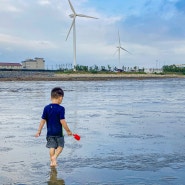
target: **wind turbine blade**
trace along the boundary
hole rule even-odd
[[[73,21],[70,28],[68,33],[66,39],[67,40],[71,31],[72,27],[73,27],[75,22],[75,18],[73,18]]]
[[[81,14],[77,14],[76,16],[89,18],[97,19],[99,18],[94,17]]]
[[[117,49],[114,54],[115,56],[116,54],[117,53],[119,49]]]
[[[119,45],[121,47],[120,37],[119,33],[119,29],[118,32]]]
[[[131,53],[122,47],[120,47],[121,49],[131,54]]]
[[[74,14],[76,14],[76,13],[72,4],[70,1],[71,0],[68,0],[69,3],[72,11],[73,11]]]

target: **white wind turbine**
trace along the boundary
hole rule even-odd
[[[75,11],[75,10],[70,1],[71,0],[68,0],[70,7],[73,13],[73,14],[68,15],[71,16],[69,17],[73,19],[71,26],[67,35],[66,40],[67,40],[71,31],[71,30],[73,26],[73,44],[74,60],[73,68],[75,71],[76,63],[76,30],[75,21],[77,16],[79,17],[83,17],[88,18],[99,19],[97,18],[81,14],[77,14]]]
[[[118,33],[119,45],[117,47],[117,51],[115,52],[118,52],[119,64],[119,69],[120,67],[120,54],[121,50],[123,50],[131,54],[131,53],[122,47],[121,44],[119,31],[118,29]]]

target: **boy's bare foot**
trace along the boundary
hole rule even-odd
[[[50,167],[54,167],[53,162],[51,160]]]
[[[51,162],[50,166],[54,167],[58,165],[57,164],[56,157],[54,156],[51,157]]]

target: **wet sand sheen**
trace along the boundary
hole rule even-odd
[[[184,155],[185,149],[185,145],[183,141],[185,136],[184,131],[185,127],[184,116],[184,111],[185,107],[183,99],[185,94],[184,89],[185,83],[185,79],[148,79],[139,81],[128,80],[102,81],[90,82],[86,81],[38,82],[0,82],[0,134],[0,178],[2,184],[52,184],[52,183],[69,185],[73,184],[77,185],[86,184],[130,184],[134,185],[141,184],[184,184],[185,159]],[[59,159],[57,168],[50,168],[49,156],[45,140],[46,128],[39,139],[33,137],[38,126],[43,106],[50,101],[49,95],[52,87],[61,85],[65,92],[65,97],[63,103],[66,109],[66,120],[73,131],[81,135],[81,139],[79,142],[70,137],[65,136],[65,148]]]

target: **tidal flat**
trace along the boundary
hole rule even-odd
[[[0,81],[0,164],[0,184],[5,185],[27,185],[38,184],[49,185],[53,184],[64,185],[89,185],[93,184],[102,185],[136,185],[141,184],[154,185],[180,185],[185,183],[184,177],[185,167],[185,144],[184,140],[185,136],[185,105],[184,101],[185,93],[185,78],[156,78],[154,79],[131,79],[103,81]],[[42,112],[45,105],[50,103],[50,91],[54,86],[59,86],[63,88],[65,93],[62,105],[66,108],[66,121],[73,132],[77,133],[81,136],[81,140],[77,141],[72,137],[65,136],[65,147],[61,155],[58,160],[58,166],[50,169],[49,152],[45,145],[46,126],[43,130],[42,135],[38,138],[33,137],[37,130]]]

